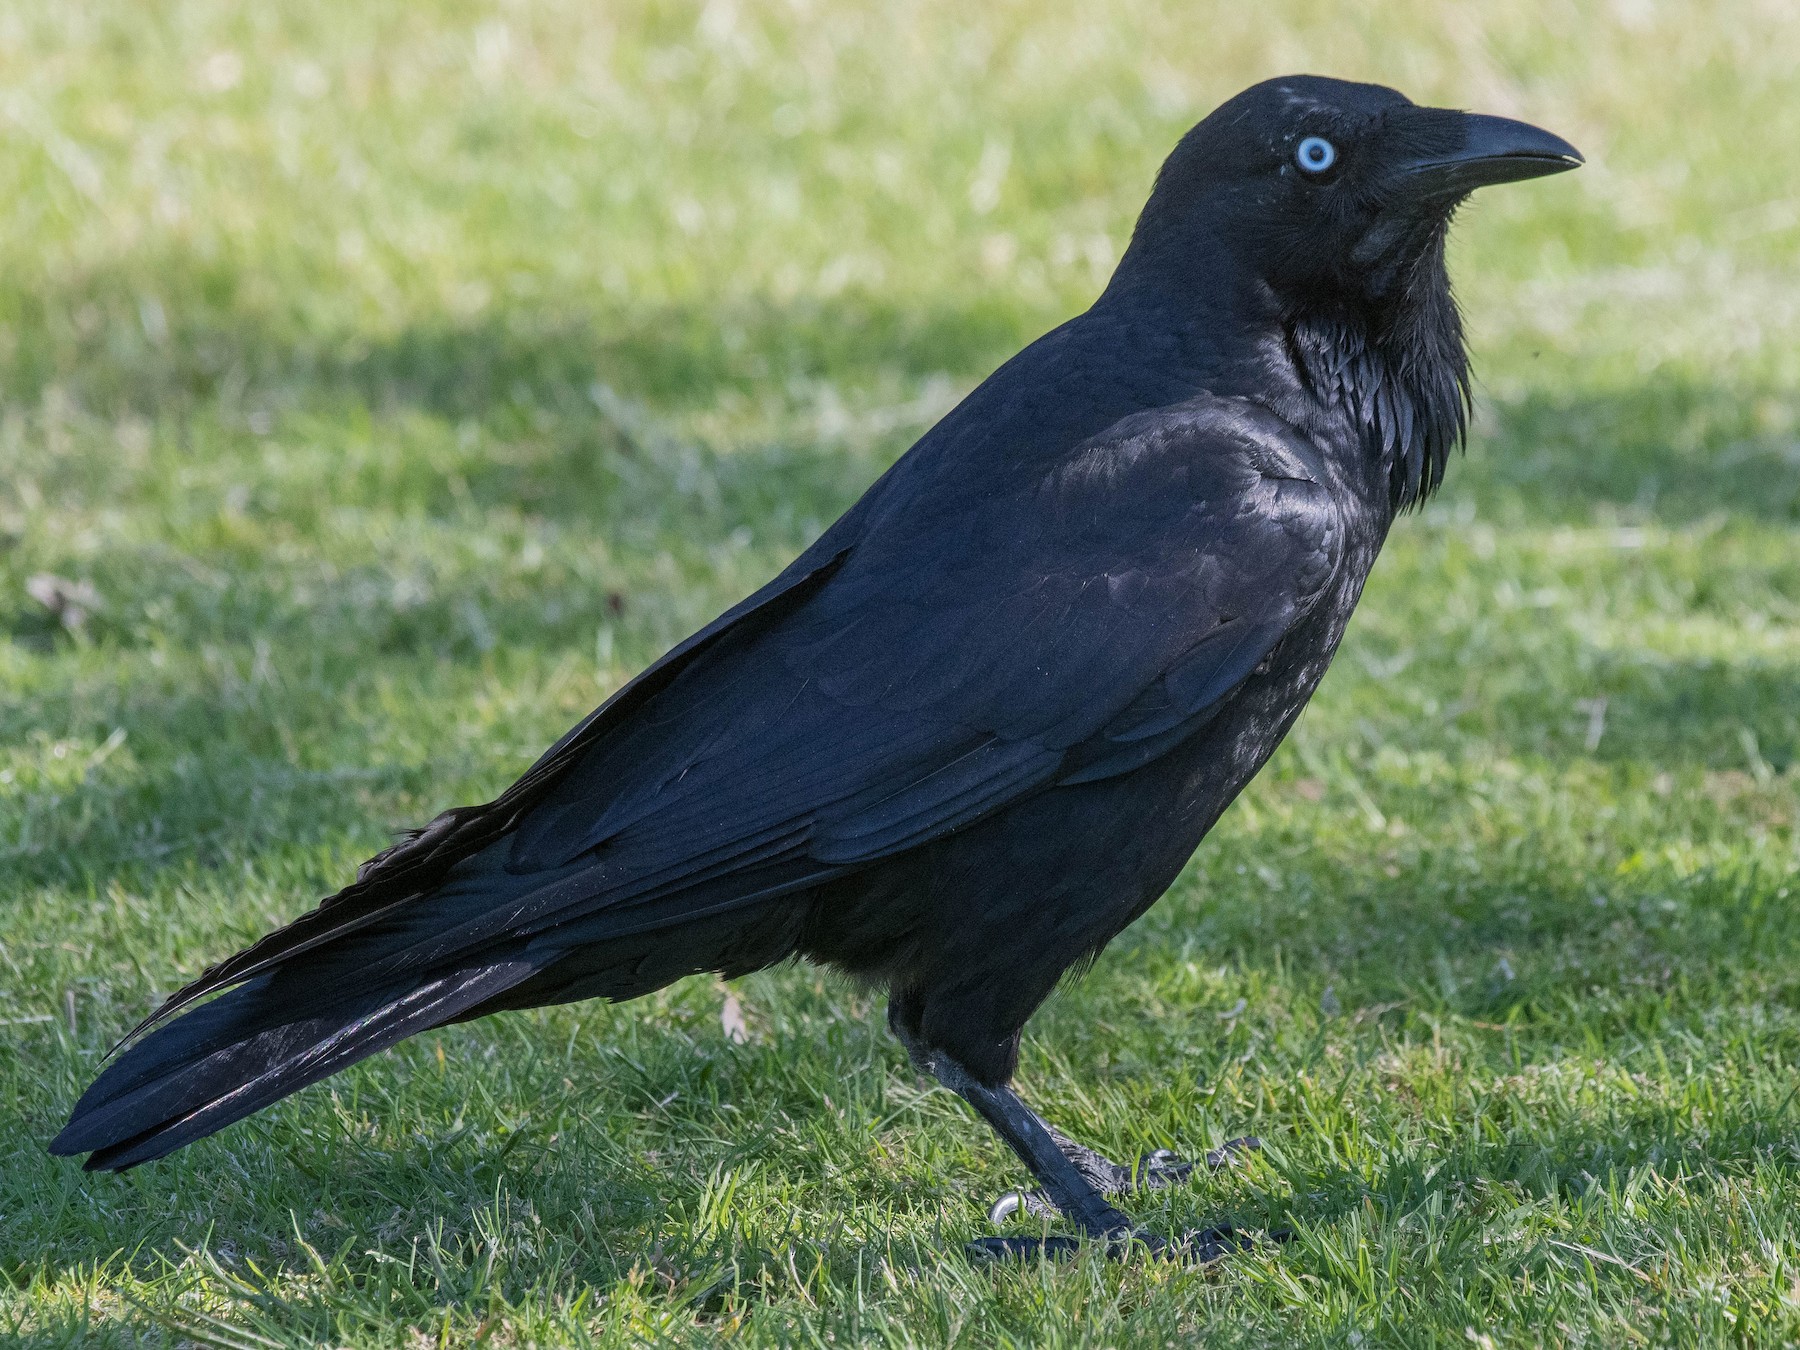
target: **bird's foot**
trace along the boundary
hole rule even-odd
[[[1102,1194],[1112,1199],[1145,1190],[1161,1189],[1184,1182],[1202,1163],[1211,1172],[1227,1167],[1240,1153],[1261,1149],[1260,1140],[1249,1136],[1231,1140],[1197,1160],[1182,1159],[1170,1150],[1159,1150],[1143,1155],[1134,1166],[1120,1165],[1054,1131],[1053,1136],[1064,1153]],[[990,1221],[999,1224],[1021,1212],[1037,1217],[1047,1217],[1059,1212],[1043,1190],[1014,1191],[1003,1194],[989,1210]],[[1012,1239],[992,1239],[996,1242],[1006,1242]]]
[[[1252,1238],[1227,1224],[1171,1237],[1132,1228],[1104,1238],[1106,1255],[1111,1259],[1125,1259],[1137,1248],[1156,1258],[1203,1266],[1251,1247]],[[1013,1260],[1070,1259],[1080,1251],[1082,1240],[1072,1236],[1054,1234],[1039,1236],[997,1236],[973,1240],[964,1247],[969,1258],[980,1263]]]

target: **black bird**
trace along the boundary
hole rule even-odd
[[[1200,121],[1167,158],[1117,271],[1094,305],[1011,358],[918,442],[783,573],[650,666],[564,737],[495,802],[450,810],[363,866],[353,884],[170,997],[80,1100],[51,1149],[117,1170],[159,1157],[418,1031],[499,1011],[599,997],[627,1000],[699,971],[735,976],[802,954],[888,991],[889,1022],[916,1064],[966,1099],[1010,1145],[1077,1233],[1121,1248],[1140,1234],[1108,1197],[1186,1172],[1159,1156],[1125,1168],[1066,1139],[1031,1112],[1010,1088],[1023,1025],[1065,972],[1091,959],[1168,888],[1213,823],[1274,750],[1324,674],[1392,521],[1435,489],[1466,425],[1468,362],[1443,254],[1450,215],[1473,188],[1573,169],[1582,159],[1566,141],[1517,121],[1417,106],[1388,88],[1299,75],[1255,85]],[[991,1238],[986,1252],[1033,1251],[1034,1240]]]

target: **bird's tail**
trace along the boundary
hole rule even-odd
[[[476,964],[359,987],[340,950],[330,964],[342,978],[322,985],[319,972],[280,966],[159,1027],[127,1049],[87,1090],[50,1148],[56,1154],[90,1153],[88,1169],[122,1170],[159,1157],[214,1132],[295,1091],[418,1032],[442,1024],[531,977],[543,964],[516,954],[484,953]]]
[[[596,997],[630,999],[703,969],[739,974],[777,962],[794,951],[803,910],[790,904],[750,904],[734,892],[756,887],[731,878],[711,908],[686,891],[667,912],[646,905],[592,914],[554,937],[510,923],[533,898],[582,896],[581,863],[557,873],[510,875],[504,849],[493,849],[430,891],[373,910],[332,902],[219,964],[165,1002],[78,1101],[66,1126],[49,1147],[54,1154],[89,1153],[88,1169],[122,1170],[163,1156],[416,1033],[491,1012]],[[777,900],[793,889],[791,883],[769,891]]]

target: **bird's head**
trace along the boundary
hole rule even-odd
[[[1292,76],[1259,83],[1227,101],[1187,133],[1164,166],[1138,232],[1191,238],[1197,230],[1229,242],[1234,261],[1291,304],[1324,296],[1379,303],[1400,293],[1420,263],[1432,259],[1455,208],[1478,187],[1559,173],[1579,166],[1583,157],[1567,142],[1526,122],[1417,105],[1393,89],[1314,76]]]
[[[1151,290],[1180,304],[1251,306],[1282,320],[1287,342],[1321,347],[1308,378],[1412,381],[1413,389],[1340,390],[1361,397],[1372,420],[1378,401],[1394,405],[1389,418],[1407,423],[1374,428],[1393,443],[1396,502],[1416,501],[1437,484],[1449,446],[1462,436],[1468,368],[1444,259],[1446,227],[1459,204],[1479,187],[1562,172],[1583,163],[1574,146],[1522,121],[1417,105],[1393,89],[1314,76],[1291,76],[1259,83],[1227,101],[1194,127],[1166,160],[1114,283],[1120,290]],[[1360,374],[1329,368],[1361,345],[1373,355]]]

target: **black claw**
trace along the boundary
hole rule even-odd
[[[1262,1147],[1260,1139],[1254,1136],[1244,1136],[1229,1140],[1217,1149],[1209,1151],[1204,1157],[1209,1168],[1216,1170],[1231,1164],[1239,1153],[1260,1151]]]
[[[1194,1172],[1197,1163],[1181,1157],[1171,1150],[1162,1149],[1141,1156],[1134,1170],[1121,1168],[1116,1184],[1117,1193],[1129,1193],[1136,1190],[1159,1189],[1178,1184]],[[1212,1157],[1208,1154],[1206,1161],[1212,1166]]]
[[[1142,1155],[1134,1169],[1110,1162],[1100,1155],[1083,1152],[1091,1160],[1089,1176],[1103,1195],[1110,1197],[1126,1196],[1140,1190],[1159,1189],[1183,1183],[1201,1164],[1184,1158],[1169,1149],[1159,1149]],[[1058,1213],[1042,1190],[1014,1190],[1001,1194],[989,1209],[989,1221],[998,1225],[1020,1214],[1035,1218],[1053,1217]],[[1260,1140],[1252,1136],[1237,1137],[1204,1154],[1201,1160],[1210,1171],[1218,1171],[1234,1163],[1240,1154],[1260,1150]]]
[[[999,1225],[1020,1214],[1034,1218],[1057,1217],[1059,1212],[1042,1191],[1036,1190],[1029,1191],[1014,1190],[1003,1193],[989,1209],[989,1222]]]
[[[989,1221],[997,1225],[1002,1224],[1021,1210],[1030,1211],[1035,1193],[1014,1190],[1001,1194],[990,1208]]]
[[[1254,1245],[1254,1237],[1237,1230],[1229,1224],[1186,1233],[1169,1255],[1182,1255],[1200,1264],[1209,1264],[1230,1255],[1251,1249]]]

